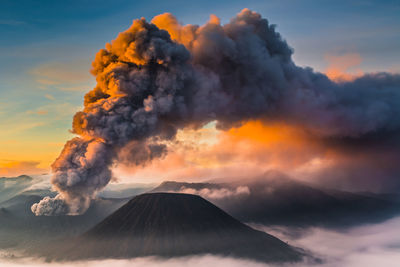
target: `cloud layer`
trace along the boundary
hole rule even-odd
[[[335,231],[321,228],[298,229],[282,228],[259,227],[263,230],[280,238],[289,242],[289,244],[308,249],[316,256],[322,259],[324,263],[317,266],[327,267],[346,266],[351,267],[374,266],[382,266],[393,267],[397,266],[400,259],[400,255],[398,252],[400,245],[400,234],[398,226],[400,222],[400,218],[398,217],[379,224],[374,224]]]

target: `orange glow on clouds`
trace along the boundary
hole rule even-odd
[[[44,137],[43,140],[37,140],[34,142],[30,139],[22,141],[16,140],[7,140],[3,142],[0,142],[0,176],[16,176],[24,174],[28,175],[48,173],[50,165],[54,160],[65,143],[59,142],[52,142],[46,141]]]
[[[178,133],[176,142],[169,144],[169,152],[164,158],[155,160],[144,167],[136,167],[118,166],[113,173],[127,182],[132,181],[152,182],[170,179],[177,180],[205,180],[214,178],[247,176],[258,175],[270,169],[278,169],[290,172],[303,168],[307,165],[309,170],[318,158],[323,158],[328,152],[317,142],[311,139],[301,128],[279,123],[266,124],[259,121],[250,121],[238,128],[234,128],[225,132],[219,131],[214,127],[197,130],[183,130]]]
[[[351,81],[362,75],[364,73],[360,69],[356,68],[361,64],[362,60],[360,54],[356,53],[348,53],[341,55],[337,55],[327,54],[324,59],[328,62],[328,66],[325,72],[328,77],[332,80],[338,82],[344,82]]]
[[[301,142],[301,138],[304,134],[302,130],[282,123],[273,123],[266,125],[259,121],[251,121],[246,123],[242,126],[238,128],[233,128],[228,131],[227,134],[232,140],[237,139],[237,141],[244,140],[250,140],[253,142],[257,142],[266,145],[270,145],[276,143],[289,143],[292,145],[299,145]]]
[[[0,175],[9,177],[14,176],[18,176],[24,174],[42,174],[47,171],[39,167],[39,162],[31,161],[6,161],[2,160],[4,161],[0,161]]]

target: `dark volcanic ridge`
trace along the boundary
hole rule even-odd
[[[279,174],[275,177],[267,177],[263,179],[246,180],[246,184],[240,183],[190,183],[167,181],[154,188],[151,192],[180,192],[184,189],[199,193],[199,194],[216,191],[223,189],[233,191],[239,186],[245,186],[249,189],[247,194],[229,196],[218,198],[212,198],[212,194],[205,194],[204,197],[236,218],[243,222],[267,225],[280,225],[302,227],[319,226],[333,228],[349,227],[362,224],[377,223],[384,221],[400,214],[399,196],[394,195],[364,194],[325,189],[299,182]]]
[[[89,209],[85,214],[77,216],[36,216],[31,212],[31,205],[41,199],[42,195],[31,194],[28,192],[24,192],[6,201],[0,203],[0,249],[12,248],[27,256],[45,251],[56,242],[75,236],[80,235],[90,229],[120,207],[129,201],[129,199],[111,199],[99,198],[93,201]]]
[[[294,248],[273,236],[254,229],[238,221],[219,208],[199,196],[187,194],[169,193],[148,193],[137,196],[83,235],[65,246],[50,253],[50,258],[61,260],[95,259],[102,258],[129,258],[147,256],[171,257],[204,254],[212,254],[251,259],[264,262],[294,262],[302,260],[307,255],[299,249]]]

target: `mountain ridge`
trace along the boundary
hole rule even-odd
[[[349,192],[319,188],[287,178],[274,177],[273,179],[265,179],[249,180],[245,182],[227,183],[191,183],[168,181],[155,188],[150,192],[191,192],[201,195],[241,221],[269,225],[304,226],[345,227],[360,224],[378,222],[393,217],[400,212],[398,201],[385,196],[361,194]],[[239,195],[232,194],[225,197],[213,198],[213,189],[221,190],[225,189],[233,192],[240,186],[246,186],[248,193]]]

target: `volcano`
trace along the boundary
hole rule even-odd
[[[148,193],[137,196],[83,235],[79,239],[63,256],[70,258],[129,258],[141,256],[154,256],[169,257],[204,254],[212,254],[252,259],[265,262],[292,262],[301,260],[305,254],[271,235],[255,230],[235,219],[214,205],[199,196],[187,194],[171,193]]]

